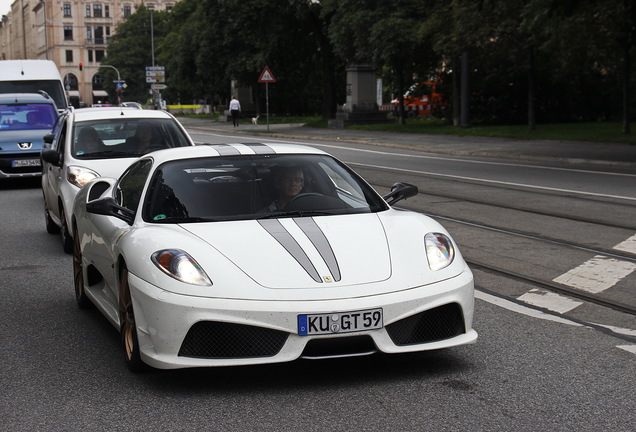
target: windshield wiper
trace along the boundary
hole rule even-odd
[[[96,152],[92,153],[88,153],[81,155],[87,158],[114,157],[138,157],[139,155],[138,153],[134,153],[118,151],[107,150],[107,151]]]
[[[154,220],[151,222],[158,223],[172,223],[174,224],[183,223],[210,222],[215,222],[220,220],[216,218],[204,217],[170,217],[168,218]]]
[[[278,212],[262,215],[258,215],[253,219],[271,219],[275,218],[296,217],[307,217],[316,216],[333,215],[336,213],[326,211],[310,210],[293,210],[295,211]]]

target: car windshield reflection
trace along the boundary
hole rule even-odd
[[[128,118],[120,120],[116,119],[78,122],[74,128],[72,155],[78,159],[95,159],[129,157],[137,157],[156,150],[190,145],[187,137],[175,121],[171,119],[145,118],[133,119]]]
[[[384,200],[354,173],[331,157],[322,155],[257,155],[253,156],[219,157],[170,161],[157,169],[152,179],[146,196],[143,214],[144,220],[159,223],[214,222],[218,221],[353,214],[377,212],[388,208]]]

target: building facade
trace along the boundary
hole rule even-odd
[[[55,62],[64,81],[70,102],[77,107],[82,102],[89,105],[108,100],[108,95],[103,89],[103,80],[99,72],[102,59],[106,56],[110,39],[119,25],[141,5],[156,10],[170,10],[178,0],[15,0],[9,13],[2,17],[0,28],[0,60],[25,59],[47,59]]]

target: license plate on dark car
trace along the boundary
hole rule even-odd
[[[298,315],[298,335],[312,335],[342,333],[347,333],[382,328],[383,326],[383,312],[381,308],[378,309],[320,314],[304,314]]]
[[[41,164],[40,159],[19,159],[17,160],[12,160],[12,167],[37,167],[41,166]]]

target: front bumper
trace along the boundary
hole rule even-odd
[[[472,328],[474,304],[473,276],[467,269],[457,277],[434,284],[392,293],[352,299],[320,301],[256,301],[207,298],[179,295],[162,290],[131,274],[129,280],[138,330],[138,337],[143,361],[156,368],[169,369],[188,367],[244,365],[292,361],[301,357],[320,357],[337,356],[327,349],[323,356],[314,342],[333,342],[352,346],[366,339],[359,351],[346,351],[348,355],[363,355],[377,350],[386,353],[401,353],[446,348],[475,342],[478,334]],[[384,323],[383,328],[349,333],[335,333],[311,336],[298,336],[298,315],[366,310],[382,307]]]
[[[39,153],[37,154],[4,154],[0,154],[0,179],[39,177],[42,173],[42,167]],[[14,161],[19,161],[29,161],[30,165],[19,166],[15,166]]]

